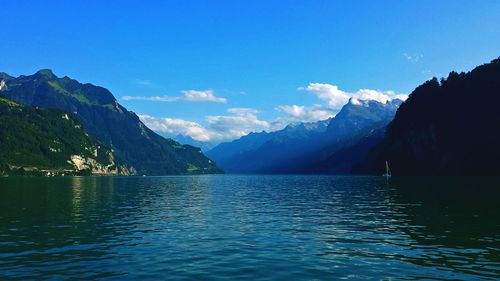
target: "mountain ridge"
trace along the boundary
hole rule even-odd
[[[0,78],[5,82],[6,86],[1,92],[4,96],[21,104],[53,109],[61,109],[76,117],[92,137],[115,150],[117,161],[127,164],[135,169],[138,174],[156,175],[173,174],[193,174],[216,173],[222,172],[210,159],[206,158],[198,148],[182,145],[175,141],[163,138],[148,128],[140,121],[138,116],[120,105],[110,91],[102,87],[87,83],[83,84],[66,76],[59,78],[51,70],[43,69],[32,75],[13,77],[5,73],[0,74]]]
[[[500,57],[488,63],[481,65],[466,73],[450,72],[447,78],[439,80],[434,78],[417,87],[397,112],[394,119],[388,127],[388,131],[382,142],[371,150],[366,158],[353,168],[353,172],[357,173],[380,174],[384,172],[385,161],[389,162],[393,175],[500,175],[500,167],[498,160],[500,156],[498,145],[500,141],[500,85]],[[473,103],[473,99],[480,102]]]
[[[373,130],[383,127],[389,123],[402,101],[397,99],[384,104],[375,101],[361,102],[354,103],[351,99],[341,110],[336,117],[312,123],[292,124],[287,126],[282,130],[271,132],[252,133],[232,142],[220,144],[211,150],[207,151],[207,155],[216,161],[218,165],[230,173],[327,173],[331,171],[326,163],[328,157],[344,146],[353,145],[355,141],[362,138]]]

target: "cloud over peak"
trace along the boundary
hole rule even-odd
[[[349,95],[345,92],[341,90],[336,85],[321,83],[309,83],[309,85],[305,87],[299,87],[298,90],[304,90],[312,93],[316,95],[320,99],[327,102],[328,106],[335,108],[343,105],[350,99]]]
[[[397,94],[393,91],[384,91],[368,89],[361,89],[355,92],[347,92],[342,90],[336,85],[324,83],[310,83],[306,86],[297,88],[298,91],[306,91],[313,94],[325,104],[316,104],[312,106],[294,105],[282,105],[275,107],[276,110],[285,114],[288,116],[280,118],[282,122],[311,122],[328,119],[335,116],[338,111],[351,99],[355,102],[362,100],[374,100],[385,104],[393,99],[398,99],[405,100],[408,96],[405,94]]]
[[[326,103],[329,108],[338,110],[349,101],[350,97],[351,98],[362,100],[374,100],[382,103],[386,103],[386,102],[396,98],[404,100],[407,98],[407,94],[397,94],[393,91],[384,91],[369,89],[361,89],[355,92],[347,92],[340,89],[337,85],[321,83],[311,83],[305,87],[299,87],[298,90],[304,90],[314,94],[315,95]]]
[[[298,121],[303,122],[309,122],[328,119],[335,116],[335,111],[329,108],[319,105],[314,105],[309,107],[305,106],[295,105],[282,105],[275,108],[275,109],[288,115],[288,118],[290,122]]]
[[[361,89],[352,95],[353,98],[360,100],[374,100],[382,103],[386,103],[391,100],[396,99],[406,100],[408,96],[405,94],[397,94],[393,91],[383,91],[368,89]]]
[[[215,96],[214,90],[201,90],[203,91],[195,90],[183,90],[181,96],[123,96],[122,99],[127,101],[134,100],[158,101],[163,102],[172,102],[179,101],[183,100],[184,101],[203,102],[207,102],[226,103],[227,102],[226,98],[219,97]]]

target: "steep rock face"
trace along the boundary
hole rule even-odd
[[[405,103],[398,110],[394,120],[389,126],[387,136],[381,144],[372,150],[367,158],[354,168],[354,172],[379,174],[383,172],[385,160],[388,160],[394,175],[500,175],[500,151],[499,147],[500,139],[500,74],[500,58],[489,63],[478,67],[468,73],[461,73],[451,72],[447,79],[440,80],[433,79],[416,88]]]
[[[354,146],[358,141],[371,134],[375,130],[385,127],[392,119],[402,101],[394,100],[385,104],[375,101],[351,100],[341,110],[335,118],[312,123],[301,123],[288,126],[282,130],[269,133],[253,133],[229,143],[223,143],[206,153],[228,172],[239,173],[349,173],[353,162],[347,162],[341,169],[331,168],[336,165],[332,156],[340,149],[350,146]],[[369,147],[362,151],[366,151],[373,146],[374,140],[380,140],[380,137],[370,139]]]
[[[188,145],[182,145],[175,141],[161,137],[145,126],[139,119],[137,115],[121,106],[107,89],[90,84],[83,84],[68,77],[59,78],[49,70],[41,70],[33,75],[14,78],[4,73],[0,73],[0,79],[4,81],[6,86],[1,91],[2,95],[22,104],[63,110],[78,118],[91,136],[113,149],[118,162],[125,163],[141,174],[156,175],[171,174],[216,173],[221,172],[210,159],[206,158],[199,149]]]
[[[352,171],[352,166],[364,158],[370,149],[381,141],[385,132],[385,128],[392,120],[397,110],[403,101],[399,99],[395,99],[384,103],[372,100],[364,100],[350,99],[348,103],[342,108],[335,118],[330,122],[324,137],[325,142],[315,151],[304,156],[302,161],[306,164],[301,168],[304,173],[348,174]],[[314,159],[309,162],[308,159]]]
[[[328,126],[329,135],[334,139],[339,139],[352,137],[365,130],[368,128],[372,128],[374,124],[380,123],[381,124],[386,124],[393,119],[396,111],[403,102],[402,100],[396,99],[383,103],[372,100],[364,100],[350,99],[348,103],[341,110]]]
[[[81,123],[62,111],[27,107],[4,98],[0,98],[0,174],[32,174],[47,175],[66,174],[77,175],[100,174],[127,175],[131,172],[126,166],[117,164],[110,149],[92,139],[83,129]]]

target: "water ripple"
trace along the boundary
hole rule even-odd
[[[290,176],[227,176],[220,176],[109,178],[105,177],[36,179],[32,178],[0,178],[0,279],[96,279],[123,280],[163,279],[324,280],[402,279],[453,280],[497,280],[500,275],[500,209],[498,179],[431,178],[423,179],[394,179],[389,182],[376,177]]]

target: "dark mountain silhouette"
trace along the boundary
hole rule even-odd
[[[383,142],[371,150],[367,158],[352,170],[357,173],[383,174],[385,160],[389,161],[392,171],[394,175],[500,175],[500,59],[496,59],[487,64],[482,65],[467,73],[451,72],[447,78],[440,81],[435,78],[426,82],[414,90],[408,99],[399,109],[394,119],[388,127],[388,132]]]

